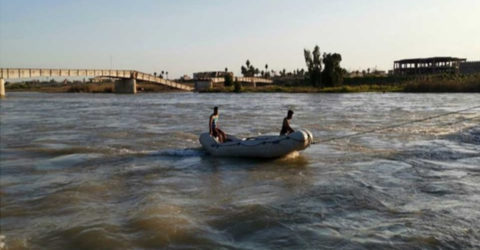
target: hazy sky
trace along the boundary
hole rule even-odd
[[[312,0],[237,0],[173,0],[169,1],[153,0],[120,1],[60,0],[0,0],[0,67],[83,68],[110,68],[112,62],[115,69],[133,69],[149,72],[167,70],[172,77],[199,71],[222,70],[226,67],[238,74],[246,59],[250,59],[253,65],[262,69],[267,62],[271,70],[305,68],[303,48],[312,49],[317,43],[323,52],[337,52],[343,56],[342,66],[350,70],[372,68],[391,69],[394,60],[415,57],[446,56],[464,57],[470,60],[480,60],[480,0],[474,0],[367,0],[338,0],[334,1]]]

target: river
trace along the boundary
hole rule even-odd
[[[251,136],[278,132],[288,108],[295,111],[292,123],[293,128],[307,128],[320,141],[443,114],[480,105],[480,94],[402,94],[392,93],[330,94],[285,94],[281,93],[223,94],[161,93],[129,95],[9,92],[6,99],[0,100],[0,232],[8,249],[141,249],[148,248],[259,249],[307,249],[437,249],[480,248],[480,108],[386,129],[316,144],[297,155],[281,159],[267,160],[216,158],[206,155],[200,147],[197,136],[208,129],[208,118],[214,106],[219,106],[221,128],[231,134]]]

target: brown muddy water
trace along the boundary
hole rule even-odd
[[[446,113],[480,105],[480,94],[261,94],[207,94],[177,93],[124,95],[106,94],[54,94],[9,92],[7,98],[0,100],[0,232],[7,249],[146,249],[150,248],[253,249],[439,249],[480,248],[480,108],[394,128],[313,145],[295,157],[273,160],[215,158],[204,154],[198,141],[198,135],[208,129],[208,117],[213,106],[220,106],[220,125],[225,131],[242,136],[277,133],[288,108],[295,109],[293,128],[308,128],[318,141]]]

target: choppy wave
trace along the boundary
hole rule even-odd
[[[250,249],[287,248],[292,249],[475,249],[480,247],[480,127],[474,113],[436,119],[314,145],[297,155],[275,160],[253,160],[206,157],[198,142],[198,134],[207,129],[207,119],[213,105],[220,106],[222,129],[231,134],[251,135],[278,131],[286,109],[295,108],[293,127],[309,127],[319,140],[381,128],[468,107],[480,100],[476,94],[439,95],[365,94],[332,95],[306,94],[217,94],[213,95],[155,94],[120,96],[50,94],[48,99],[41,94],[10,93],[12,98],[2,99],[0,141],[0,234],[9,249],[153,249],[157,248]]]
[[[452,134],[445,136],[446,139],[459,141],[464,143],[468,143],[478,145],[480,145],[480,126],[475,126],[462,130],[461,132]]]

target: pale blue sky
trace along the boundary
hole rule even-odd
[[[274,70],[305,68],[303,49],[319,45],[322,52],[338,52],[343,56],[342,66],[350,70],[370,68],[391,69],[393,60],[414,57],[447,56],[465,57],[470,60],[480,60],[480,0],[474,0],[383,0],[339,0],[335,1],[309,0],[288,1],[284,0],[206,0],[138,1],[42,0],[0,0],[0,67],[110,68],[110,56],[113,62],[113,68],[124,69],[135,69],[148,72],[168,70],[172,77],[199,71],[222,70],[227,67],[237,73],[247,58],[257,67],[262,68],[267,63]]]

